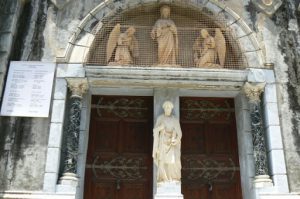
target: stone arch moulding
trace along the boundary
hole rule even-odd
[[[191,0],[182,2],[181,0],[139,0],[140,1],[132,0],[124,0],[118,1],[110,0],[106,0],[101,3],[98,6],[88,13],[78,26],[69,40],[64,56],[60,57],[57,57],[57,62],[68,63],[85,63],[90,48],[93,43],[95,37],[94,33],[102,28],[102,20],[107,17],[117,14],[120,10],[131,9],[143,5],[158,3],[171,3],[176,4],[179,6],[196,8],[201,12],[204,8],[212,13],[214,17],[223,16],[226,22],[225,27],[228,28],[235,33],[236,38],[240,44],[242,52],[246,60],[248,68],[263,68],[264,57],[261,49],[254,32],[240,16],[224,4],[213,0]]]

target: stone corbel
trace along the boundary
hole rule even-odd
[[[66,81],[67,79],[68,86],[72,93],[71,98],[76,97],[82,98],[83,94],[87,92],[88,88],[88,83],[86,78],[67,78]]]
[[[282,4],[282,1],[280,0],[254,0],[252,1],[255,6],[261,11],[266,14],[266,15],[271,16],[275,13]]]
[[[260,103],[260,98],[261,94],[265,91],[264,90],[266,83],[262,82],[264,83],[259,83],[255,85],[251,84],[247,82],[246,82],[244,86],[244,92],[250,103]]]
[[[263,187],[272,186],[272,181],[269,176],[268,165],[267,152],[265,140],[265,134],[263,121],[260,101],[260,97],[264,90],[266,83],[262,83],[252,84],[246,82],[244,86],[244,92],[249,101],[251,121],[251,129],[253,145],[253,149],[255,164],[255,176],[254,183],[255,187],[259,188]]]

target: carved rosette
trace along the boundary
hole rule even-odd
[[[69,117],[65,134],[66,136],[66,140],[64,152],[65,157],[64,162],[64,168],[63,173],[71,173],[76,174],[77,170],[78,150],[80,127],[80,126],[82,99],[83,94],[87,91],[88,87],[87,80],[82,78],[69,78],[71,79],[67,79],[69,89],[70,89],[71,93],[70,102]]]
[[[246,83],[244,87],[244,92],[247,97],[249,100],[250,109],[251,123],[251,128],[253,143],[253,148],[255,164],[255,175],[258,176],[264,176],[266,177],[266,181],[270,181],[268,174],[269,173],[268,168],[268,163],[266,150],[265,135],[263,122],[262,113],[260,102],[260,97],[261,95],[264,91],[265,83],[261,83],[259,84],[253,85],[249,83]]]

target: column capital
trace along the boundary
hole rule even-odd
[[[83,95],[88,89],[88,82],[86,78],[66,78],[68,85],[68,86],[72,93],[71,97],[80,97],[80,99]]]
[[[254,103],[259,103],[260,101],[260,96],[264,91],[264,90],[266,83],[251,84],[248,82],[246,82],[243,88],[243,90],[246,96],[249,100],[249,102]]]

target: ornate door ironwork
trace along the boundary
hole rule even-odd
[[[105,96],[93,96],[92,101],[91,119],[89,139],[89,145],[86,166],[85,188],[84,197],[87,199],[146,199],[152,197],[152,159],[151,155],[152,143],[153,109],[153,101],[152,97]]]
[[[182,191],[185,199],[242,199],[241,193],[239,167],[234,108],[234,103],[232,99],[210,98],[180,98],[180,120],[183,133],[182,140]]]

